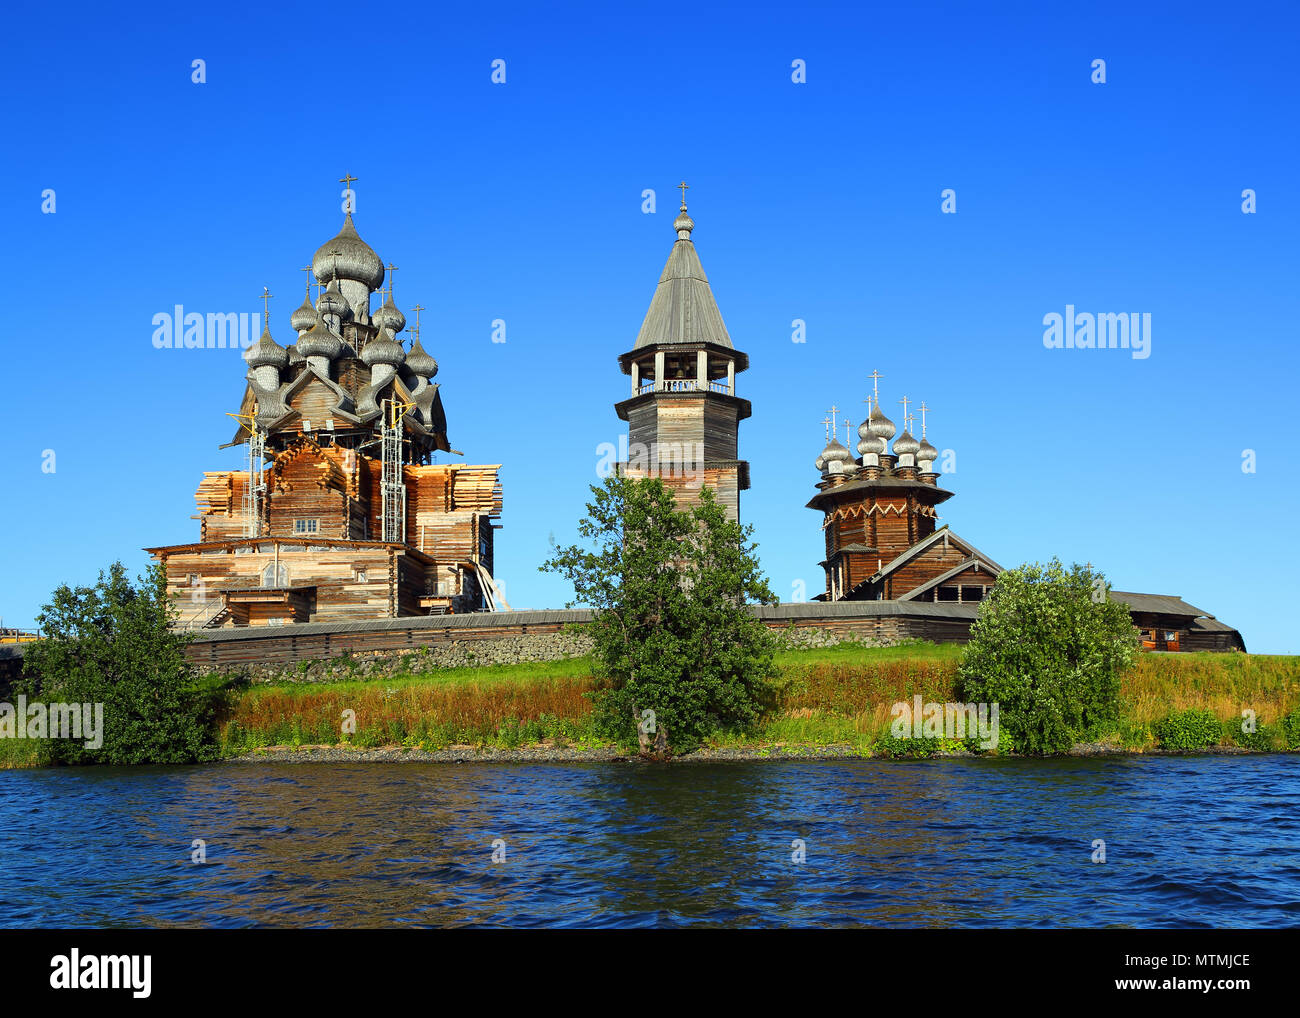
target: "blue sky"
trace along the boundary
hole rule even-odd
[[[1178,594],[1240,628],[1252,652],[1300,652],[1292,577],[1300,557],[1286,527],[1296,500],[1296,426],[1287,383],[1297,371],[1297,15],[1294,5],[1022,5],[605,7],[388,5],[373,16],[354,3],[192,11],[145,3],[128,10],[51,6],[12,11],[8,36],[24,40],[0,67],[7,145],[3,257],[11,307],[4,339],[7,401],[0,604],[4,624],[27,626],[56,583],[87,581],[116,557],[141,570],[145,547],[194,539],[194,491],[204,471],[240,468],[240,450],[222,450],[244,383],[236,352],[155,350],[151,316],[172,309],[256,312],[269,285],[274,336],[286,343],[309,257],[340,225],[338,177],[357,176],[357,230],[397,272],[398,304],[424,304],[424,345],[437,358],[452,444],[471,462],[503,463],[505,502],[496,565],[515,607],[557,607],[571,595],[558,577],[538,573],[550,539],[571,540],[604,443],[624,432],[612,408],[628,389],[615,357],[631,347],[672,242],[677,181],[687,179],[697,247],[733,340],[752,360],[737,384],[755,410],[740,432],[754,483],[741,505],[777,594],[822,589],[820,520],[810,509],[825,414],[834,402],[857,423],[876,368],[888,414],[902,395],[928,402],[932,442],[957,453],[942,520],[1005,566],[1028,560],[1092,561],[1121,589]],[[1126,350],[1045,350],[1042,317],[1070,304],[1080,311],[1151,313],[1152,356],[1134,360]],[[956,190],[957,214],[940,213],[943,189]],[[506,60],[506,84],[490,82],[492,60]],[[656,189],[657,213],[641,212],[643,189]],[[43,190],[55,189],[56,213],[41,214]],[[1241,212],[1245,188],[1257,192],[1257,213]],[[191,82],[192,60],[206,61],[206,83]],[[506,321],[506,343],[491,342],[492,320]],[[806,321],[806,343],[791,342],[792,320]],[[806,61],[806,84],[791,82],[793,60]],[[1106,83],[1091,82],[1093,60],[1106,60]]]

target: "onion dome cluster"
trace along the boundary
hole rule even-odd
[[[815,460],[815,466],[823,475],[856,474],[860,468],[881,467],[891,472],[894,466],[917,471],[922,476],[933,473],[933,466],[939,455],[938,449],[923,436],[919,440],[909,430],[914,418],[910,415],[906,418],[902,432],[898,434],[896,424],[882,412],[878,402],[867,400],[871,407],[867,419],[858,426],[856,449],[859,459],[835,438],[831,439]],[[889,457],[891,440],[893,459]]]

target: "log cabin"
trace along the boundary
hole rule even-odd
[[[493,575],[494,537],[502,507],[500,466],[432,462],[438,452],[451,453],[435,361],[419,339],[419,304],[409,346],[400,337],[408,322],[393,300],[392,271],[359,236],[349,210],[338,234],[315,251],[303,304],[289,316],[295,340],[283,347],[271,335],[269,309],[260,339],[243,353],[248,369],[234,437],[225,447],[247,446],[247,469],[206,472],[196,491],[200,534],[193,543],[145,549],[166,569],[168,588],[182,606],[178,626],[196,628],[346,621],[509,608]],[[311,300],[312,275],[318,292]]]

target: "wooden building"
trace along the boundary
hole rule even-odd
[[[896,436],[896,425],[880,410],[879,373],[873,372],[874,385],[867,419],[858,428],[857,456],[835,436],[839,426],[834,406],[828,421],[828,442],[815,464],[821,476],[816,493],[806,506],[823,514],[825,591],[815,601],[890,601],[906,612],[908,604],[976,605],[988,595],[1003,567],[946,526],[938,526],[937,507],[953,495],[938,485],[940,452],[926,439],[926,405],[921,403],[922,430],[919,441],[911,432],[915,420],[906,413],[910,401],[902,398],[904,430]],[[1145,649],[1153,650],[1245,650],[1244,641],[1236,630],[1175,596],[1112,591],[1111,597],[1127,604]],[[852,422],[844,422],[848,440],[852,442]]]
[[[629,423],[629,455],[615,468],[626,477],[659,476],[682,503],[697,502],[701,488],[710,486],[732,520],[739,519],[740,492],[750,488],[749,463],[739,458],[738,427],[751,413],[750,401],[737,397],[735,376],[748,368],[748,357],[733,346],[691,238],[695,223],[687,213],[683,182],[683,201],[672,227],[677,235],[632,351],[619,355],[619,368],[632,379],[630,397],[615,405],[619,418]]]
[[[268,319],[260,340],[244,352],[248,368],[236,433],[228,446],[247,445],[249,469],[206,473],[197,490],[199,533],[194,543],[146,549],[166,567],[169,587],[181,603],[181,625],[192,628],[359,620],[507,607],[493,578],[494,534],[503,504],[498,465],[436,464],[433,455],[450,450],[435,361],[420,344],[418,316],[409,347],[400,338],[407,320],[383,286],[386,270],[378,255],[359,238],[349,212],[338,235],[320,247],[310,266],[319,290],[313,306],[310,290],[289,319],[296,340],[284,347],[272,338]],[[385,298],[372,314],[372,296]]]

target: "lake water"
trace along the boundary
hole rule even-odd
[[[0,771],[0,924],[8,926],[380,926],[384,925],[625,926],[991,926],[1286,927],[1300,925],[1300,756],[888,762],[774,762],[625,765],[224,764],[206,767]],[[206,865],[191,862],[193,839],[206,841]],[[1093,863],[1093,839],[1105,840],[1106,863]],[[806,859],[794,862],[794,839],[802,839]]]

